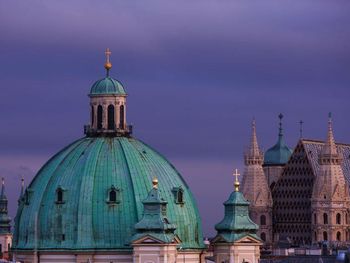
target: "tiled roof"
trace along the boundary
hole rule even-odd
[[[319,164],[318,160],[320,153],[321,155],[322,147],[324,146],[325,142],[316,140],[311,140],[303,139],[302,142],[305,148],[306,153],[311,165],[315,175],[319,169]],[[336,143],[338,154],[343,157],[342,167],[344,175],[348,183],[350,184],[350,144]]]

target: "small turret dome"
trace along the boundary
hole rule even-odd
[[[264,159],[264,165],[283,165],[287,163],[292,153],[292,149],[287,146],[284,141],[283,137],[282,120],[283,116],[281,113],[279,116],[280,121],[279,126],[280,124],[279,130],[279,134],[277,143],[272,147],[265,152]]]
[[[264,156],[264,164],[267,165],[283,165],[287,163],[292,153],[292,151],[284,142],[284,141],[279,139],[277,143],[271,148],[267,150]]]
[[[90,96],[99,95],[127,95],[125,90],[122,84],[117,80],[108,76],[95,82],[92,86],[90,92]]]

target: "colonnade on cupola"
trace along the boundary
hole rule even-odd
[[[95,130],[118,130],[118,129],[122,130],[126,129],[126,96],[118,96],[109,95],[105,96],[97,96],[91,97],[90,103],[91,111],[90,123],[91,127]]]

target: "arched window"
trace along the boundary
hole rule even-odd
[[[314,217],[314,223],[317,224],[317,216],[315,212]]]
[[[323,215],[323,218],[324,224],[328,224],[328,216],[325,212]]]
[[[266,234],[263,232],[262,231],[260,238],[261,236],[261,238],[265,243],[266,239]]]
[[[56,202],[57,204],[61,204],[64,203],[64,195],[63,191],[64,192],[62,188],[60,186],[58,189],[57,187],[56,194]]]
[[[124,127],[124,105],[121,105],[120,108],[120,119],[119,128],[123,129]]]
[[[95,125],[94,124],[94,108],[92,104],[91,106],[91,126]]]
[[[183,191],[181,188],[178,192],[177,197],[177,202],[179,203],[183,203]]]
[[[102,129],[103,115],[103,109],[101,105],[99,105],[97,109],[97,129]]]
[[[317,241],[317,232],[315,230],[314,235],[314,240]]]
[[[107,193],[107,197],[106,202],[109,204],[113,204],[118,203],[120,202],[119,197],[120,199],[119,195],[119,191],[121,191],[113,185],[112,184],[111,188],[108,189]]]
[[[266,216],[265,215],[261,215],[260,218],[260,225],[266,225]]]
[[[336,224],[341,224],[341,217],[340,213],[337,213],[336,218]]]
[[[112,202],[116,202],[117,198],[117,194],[115,190],[114,189],[110,191],[109,194],[109,201]]]
[[[108,108],[108,129],[110,130],[114,130],[115,128],[115,114],[114,107],[113,105],[109,105]]]
[[[338,231],[336,237],[337,241],[341,241],[341,233],[339,232]]]
[[[323,240],[326,241],[328,240],[328,235],[326,231],[324,231],[323,234]]]
[[[181,186],[179,187],[174,187],[172,190],[172,191],[174,195],[174,200],[176,204],[184,204],[184,191]]]

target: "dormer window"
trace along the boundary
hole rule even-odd
[[[181,186],[179,187],[174,187],[172,191],[173,191],[174,195],[175,203],[178,204],[184,204],[184,191]]]
[[[60,187],[58,187],[56,191],[56,204],[63,204],[64,202],[64,189]]]
[[[115,204],[120,202],[120,194],[120,190],[113,185],[112,185],[110,189],[108,190],[107,194],[107,198],[106,202],[109,204]]]

